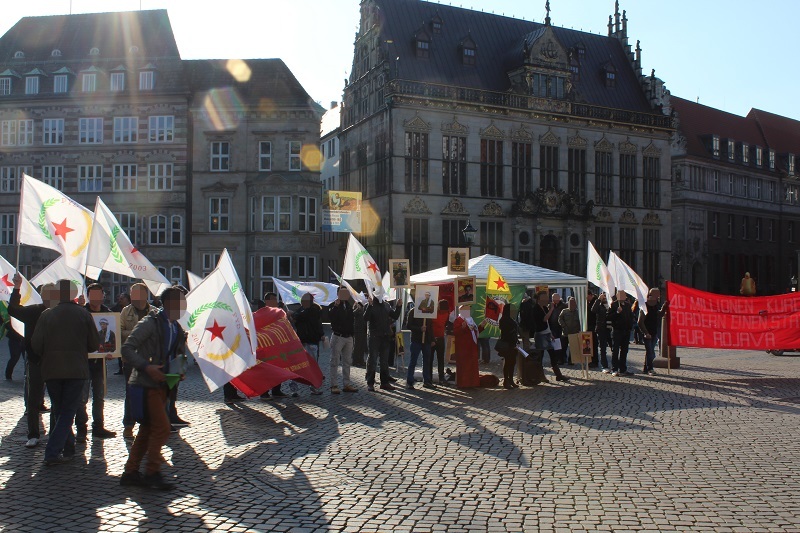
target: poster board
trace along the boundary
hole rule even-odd
[[[416,285],[414,306],[414,316],[417,318],[436,318],[437,314],[438,303],[439,287],[434,285]]]
[[[100,347],[98,351],[89,353],[88,357],[91,359],[106,358],[108,357],[117,358],[121,357],[121,332],[120,313],[105,312],[107,313],[91,313],[100,338]]]
[[[470,305],[475,303],[476,280],[475,276],[467,276],[469,277],[459,278],[455,281],[456,285],[457,303],[460,305]]]
[[[588,365],[593,357],[594,341],[593,336],[591,332],[581,332],[568,335],[569,347],[571,359],[574,363],[580,364],[583,376],[588,379]]]
[[[408,259],[389,259],[389,275],[390,273],[389,284],[390,288],[405,288],[410,287],[410,268]]]
[[[332,232],[351,232],[356,233],[361,232],[362,223],[361,214],[362,193],[350,191],[336,191],[330,190],[323,193],[322,212],[322,219],[321,230]]]
[[[454,275],[463,276],[468,275],[469,248],[458,248],[448,247],[447,258],[447,275]]]

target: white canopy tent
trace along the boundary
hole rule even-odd
[[[552,289],[572,289],[576,298],[582,327],[585,331],[587,322],[587,303],[586,298],[589,281],[585,278],[515,261],[497,256],[487,254],[469,259],[469,276],[475,276],[477,285],[485,285],[487,281],[488,269],[491,264],[510,285],[524,285],[529,288],[545,285]],[[443,267],[411,276],[411,284],[418,284],[442,282],[455,280],[457,276],[447,274],[447,268]]]

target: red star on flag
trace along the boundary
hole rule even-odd
[[[133,247],[132,247],[131,251],[132,255],[133,253],[137,253],[139,252],[137,247],[135,246]]]
[[[74,231],[73,229],[67,226],[66,218],[60,223],[53,223],[55,230],[54,232],[56,236],[59,236],[65,241],[68,233]]]
[[[4,274],[0,280],[0,281],[8,287],[12,287],[14,286],[13,282],[10,282],[9,279],[9,274]]]
[[[498,289],[505,289],[506,287],[506,283],[501,279],[499,279],[495,281],[496,287]]]
[[[371,262],[366,268],[373,271],[373,273],[377,273],[379,270],[379,269],[376,264],[377,263]]]
[[[211,333],[212,336],[211,341],[217,338],[224,340],[222,333],[226,327],[218,324],[215,319],[212,327],[204,328]]]

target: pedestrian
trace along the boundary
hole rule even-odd
[[[503,306],[499,323],[500,332],[499,347],[496,345],[499,355],[504,359],[503,372],[504,379],[503,383],[503,387],[510,390],[519,387],[514,381],[514,371],[516,364],[516,359],[518,340],[518,323],[511,317],[512,304],[508,303]]]
[[[112,312],[120,313],[131,303],[131,299],[128,294],[123,292],[119,295],[116,303],[111,309]],[[118,370],[113,375],[124,375],[124,371],[122,359],[121,357],[117,358],[118,364]]]
[[[148,303],[149,291],[146,285],[142,283],[135,283],[130,288],[130,304],[123,308],[120,315],[120,328],[122,343],[123,345],[138,323],[156,309]],[[126,386],[126,395],[123,407],[123,438],[127,440],[134,440],[133,430],[135,425],[135,421],[132,416],[130,403],[128,398]],[[129,381],[133,369],[130,364],[123,364],[123,369],[126,385]]]
[[[560,340],[560,347],[555,349],[551,352],[551,356],[554,355],[556,360],[559,365],[562,365],[566,363],[565,348],[565,342],[563,339],[563,333],[562,328],[558,321],[560,314],[568,306],[563,302],[559,293],[556,292],[552,294],[550,307],[553,311],[548,321],[550,329],[554,338]]]
[[[459,306],[459,312],[453,321],[453,331],[455,347],[456,367],[456,387],[461,388],[472,388],[480,386],[478,336],[487,323],[485,319],[481,324],[476,324],[470,313],[470,305]],[[512,370],[512,382],[513,380],[513,368]]]
[[[389,356],[395,341],[391,326],[393,322],[397,320],[402,311],[402,303],[400,299],[396,300],[394,305],[377,295],[370,294],[368,304],[364,310],[364,317],[369,326],[369,355],[367,363],[366,378],[369,392],[374,392],[376,365],[380,362],[380,389],[385,390],[394,390],[388,364]]]
[[[116,432],[106,429],[104,425],[104,402],[106,386],[106,356],[88,359],[90,378],[86,383],[82,401],[75,417],[76,430],[76,438],[78,442],[86,442],[89,420],[87,408],[91,388],[92,408],[92,437],[102,439],[116,437]],[[88,303],[84,304],[85,309],[91,313],[110,313],[110,309],[104,305],[105,291],[101,283],[92,283],[87,287]]]
[[[120,480],[120,486],[139,486],[170,491],[175,485],[164,480],[161,474],[161,469],[164,459],[160,450],[168,440],[171,429],[167,411],[168,388],[164,372],[169,372],[175,361],[180,361],[185,355],[186,336],[178,321],[186,310],[186,301],[183,292],[178,287],[169,287],[159,296],[164,308],[154,310],[133,329],[122,348],[123,361],[133,368],[129,382],[131,395],[131,407],[140,427],[129,453],[124,472]],[[140,471],[140,466],[146,454],[147,458],[144,476]]]
[[[562,339],[563,347],[567,355],[567,364],[573,364],[569,347],[569,335],[578,333],[582,331],[579,314],[577,308],[577,300],[573,297],[569,297],[567,307],[562,310],[558,318],[558,322],[562,330]]]
[[[587,327],[586,329],[592,333],[592,341],[593,347],[591,359],[588,366],[590,368],[597,368],[598,345],[598,341],[596,331],[597,317],[591,310],[594,304],[597,300],[597,297],[590,288],[587,292]]]
[[[279,301],[277,293],[273,292],[267,292],[264,297],[264,307],[279,308],[283,310],[288,315],[288,311],[283,303]],[[282,392],[280,383],[268,391],[265,392],[259,396],[263,400],[272,400],[276,398],[289,396]],[[238,394],[232,386],[234,395],[238,396]]]
[[[11,294],[8,307],[9,315],[21,321],[25,328],[24,342],[27,356],[25,362],[26,367],[25,373],[24,401],[26,409],[27,435],[26,447],[31,448],[38,446],[41,437],[40,428],[41,423],[40,413],[50,411],[44,404],[44,396],[45,386],[41,371],[41,357],[32,350],[32,338],[38,321],[41,315],[46,309],[59,303],[58,289],[52,284],[45,284],[40,289],[40,294],[44,303],[25,306],[20,306],[21,296],[20,290],[22,279],[20,274],[16,273],[13,279],[14,287]]]
[[[406,329],[410,329],[410,358],[407,370],[406,381],[408,389],[415,389],[415,371],[419,359],[419,355],[422,354],[423,360],[423,388],[434,388],[432,383],[431,376],[425,374],[424,367],[424,362],[430,359],[430,352],[434,343],[434,339],[432,323],[432,319],[425,319],[415,316],[413,309],[409,309],[406,315]]]
[[[319,359],[319,344],[324,338],[324,333],[321,314],[321,307],[313,301],[313,295],[309,293],[305,293],[301,298],[301,308],[296,311],[293,315],[293,319],[296,331],[299,338],[303,345],[304,349],[318,361]],[[322,395],[322,390],[310,385],[311,394],[316,395]]]
[[[439,303],[436,316],[432,321],[434,337],[434,343],[428,363],[430,367],[429,371],[425,369],[426,363],[423,358],[423,373],[427,372],[432,375],[433,356],[436,355],[438,370],[439,382],[440,386],[445,384],[445,364],[447,356],[446,349],[446,331],[450,313],[450,306],[448,300],[442,299]]]
[[[609,334],[608,323],[608,303],[606,293],[600,293],[592,305],[591,309],[591,313],[595,318],[595,330],[596,340],[595,342],[597,355],[593,363],[595,367],[599,365],[604,373],[610,373],[608,363],[607,354]]]
[[[643,372],[648,375],[655,375],[653,364],[656,356],[655,348],[660,338],[661,320],[667,309],[668,304],[660,305],[660,291],[657,287],[649,290],[645,306],[646,306],[647,313],[642,310],[639,316],[638,323],[644,337],[645,353],[645,362]]]
[[[555,306],[548,305],[548,295],[547,291],[540,291],[535,295],[537,304],[534,308],[532,313],[533,321],[533,328],[536,351],[536,356],[538,364],[535,370],[536,374],[532,383],[533,384],[548,382],[544,374],[542,362],[544,351],[548,351],[552,369],[557,381],[569,381],[569,378],[563,375],[558,364],[558,360],[553,348],[553,342],[555,337],[550,327],[552,316],[555,311]]]
[[[617,299],[611,305],[609,312],[612,322],[612,337],[613,341],[612,356],[612,376],[629,375],[633,375],[627,368],[627,358],[629,347],[631,331],[633,324],[634,318],[631,301],[628,298],[627,293],[623,290],[618,290],[617,295]]]
[[[530,354],[531,350],[531,333],[532,313],[535,303],[532,297],[532,292],[528,290],[520,303],[519,308],[518,317],[517,317],[522,344],[522,348],[526,353]],[[518,350],[517,355],[517,367],[518,383],[524,381],[524,357]]]
[[[51,403],[50,433],[44,455],[45,465],[50,466],[70,461],[74,457],[76,440],[72,430],[73,421],[82,401],[85,387],[90,377],[88,354],[99,349],[99,338],[95,324],[89,312],[74,302],[78,292],[71,280],[59,280],[58,285],[58,304],[43,311],[37,322],[31,341],[33,352],[40,356],[42,378],[46,384]]]
[[[342,391],[350,393],[357,392],[357,388],[353,386],[350,380],[350,374],[352,359],[354,327],[354,311],[349,292],[346,287],[339,287],[337,294],[337,298],[328,308],[328,316],[330,320],[332,331],[332,335],[330,339],[330,369],[331,393],[338,394]],[[338,369],[341,362],[342,370],[342,389],[338,385]]]

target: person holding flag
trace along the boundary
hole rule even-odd
[[[398,319],[402,311],[402,301],[398,299],[393,307],[389,302],[383,300],[379,295],[370,293],[369,302],[364,311],[364,317],[369,325],[369,354],[367,364],[366,379],[369,391],[374,392],[376,365],[380,360],[380,389],[385,390],[395,390],[391,383],[392,379],[389,373],[389,354],[394,344],[394,334],[391,328],[392,323]]]
[[[621,289],[617,293],[617,299],[611,304],[609,312],[612,324],[612,376],[616,377],[622,375],[629,376],[634,374],[627,369],[627,358],[629,347],[631,330],[633,326],[634,318],[633,306],[629,300],[627,293]]]

